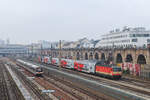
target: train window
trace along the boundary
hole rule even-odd
[[[101,64],[99,63],[97,63],[96,66],[101,66]]]
[[[116,72],[121,71],[121,68],[113,68],[113,71]]]
[[[97,66],[102,66],[103,64],[103,63],[99,61],[99,62],[96,63]]]

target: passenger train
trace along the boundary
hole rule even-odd
[[[109,64],[108,62],[104,61],[98,61],[94,60],[96,61],[92,60],[94,61],[84,60],[79,60],[65,59],[61,59],[59,63],[59,59],[58,58],[46,57],[40,57],[38,58],[39,62],[40,62],[48,64],[52,64],[58,66],[60,65],[61,67],[66,68],[72,69],[83,72],[94,74],[105,77],[115,79],[120,79],[122,75],[122,71],[121,67],[116,66],[113,64]]]
[[[18,62],[28,67],[24,67],[35,75],[37,76],[41,76],[43,73],[43,71],[41,67],[28,62],[24,61],[20,59],[17,59],[17,63]]]

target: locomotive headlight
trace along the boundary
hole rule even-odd
[[[113,75],[113,71],[112,70],[111,75]]]

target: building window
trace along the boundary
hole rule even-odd
[[[147,39],[147,42],[150,43],[150,39]]]
[[[132,42],[137,42],[137,39],[132,39]]]
[[[130,34],[130,37],[150,37],[150,34]]]

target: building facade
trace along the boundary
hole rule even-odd
[[[148,43],[149,45],[150,43],[150,31],[145,29],[144,27],[131,28],[125,27],[124,28],[124,29],[120,31],[121,30],[117,29],[114,31],[110,31],[110,33],[105,35],[102,35],[101,41],[100,42],[100,46],[103,47],[109,47],[107,48],[116,47],[121,47],[125,48],[130,47],[146,47]]]
[[[28,52],[28,50],[26,46],[22,45],[10,44],[12,45],[6,45],[0,46],[0,55],[10,55],[23,54],[27,54]]]

